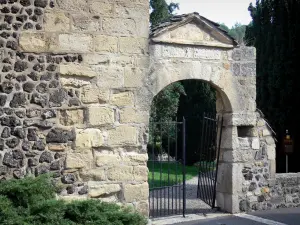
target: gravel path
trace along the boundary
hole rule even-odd
[[[182,214],[182,207],[183,203],[182,198],[182,184],[171,186],[172,187],[156,190],[150,191],[150,214],[154,217],[158,217],[177,214]],[[217,211],[215,209],[211,209],[211,207],[201,200],[197,198],[197,193],[198,177],[195,177],[190,180],[186,181],[186,214],[203,214]],[[201,193],[206,193],[212,190],[212,186],[207,186],[201,185]],[[200,182],[207,183],[208,179],[204,176]],[[205,196],[201,196],[202,198]]]

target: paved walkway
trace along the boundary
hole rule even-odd
[[[153,191],[150,192],[150,209],[151,215],[157,217],[161,217],[166,216],[170,214],[182,214],[182,198],[183,194],[182,185],[176,185],[171,187]],[[197,193],[198,177],[194,177],[193,179],[186,181],[186,214],[205,214],[215,212],[216,210],[211,209],[211,207],[201,200],[197,198]],[[206,187],[206,191],[212,190],[211,187]]]

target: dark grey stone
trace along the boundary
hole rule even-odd
[[[21,170],[14,170],[13,173],[13,177],[17,179],[21,179],[24,175]]]
[[[259,174],[255,176],[255,178],[258,182],[261,177]]]
[[[36,152],[29,151],[31,152],[26,152],[25,155],[27,158],[32,158],[37,156],[39,154]]]
[[[30,6],[31,4],[30,0],[20,0],[20,3],[21,5],[27,7],[25,6]]]
[[[17,50],[18,46],[17,42],[13,41],[7,41],[6,47],[12,49],[13,50]]]
[[[73,185],[69,186],[66,188],[68,194],[72,194],[76,191],[76,187]]]
[[[241,50],[241,57],[243,61],[255,61],[256,57],[255,50],[256,49],[252,47],[248,47],[246,48],[241,48],[242,52]]]
[[[6,32],[2,32],[1,34],[0,32],[0,37],[5,38],[3,39],[8,39],[10,37],[10,33]]]
[[[34,2],[34,6],[44,8],[47,6],[48,2],[48,0],[35,0]]]
[[[37,150],[41,151],[45,150],[46,145],[45,144],[42,140],[37,140],[36,142],[35,140],[33,147],[32,148],[33,150]]]
[[[37,130],[34,128],[29,128],[28,130],[27,139],[30,141],[36,141],[38,138]]]
[[[37,57],[37,61],[40,63],[45,63],[45,57],[43,55],[39,55],[41,56]]]
[[[37,105],[39,105],[44,108],[46,105],[47,107],[48,101],[47,95],[42,95],[37,93],[33,93],[35,94],[32,94],[31,103],[33,103]]]
[[[12,69],[10,65],[4,65],[2,69],[2,72],[6,72],[5,73],[10,71]]]
[[[71,107],[74,106],[80,106],[81,104],[80,100],[76,98],[72,98],[69,100],[69,104],[67,104]]]
[[[26,115],[25,111],[16,111],[15,113],[17,117],[22,118],[24,118]]]
[[[256,63],[243,63],[245,64],[241,64],[241,76],[256,76]]]
[[[7,166],[0,166],[0,177],[2,175],[6,175],[8,171],[8,170]]]
[[[29,141],[23,140],[22,147],[23,150],[26,151],[30,151],[31,149],[31,143]]]
[[[27,83],[23,84],[23,90],[29,93],[31,93],[35,88],[35,84],[31,82],[25,82]]]
[[[55,90],[51,92],[50,91],[49,104],[51,107],[58,107],[62,106],[62,104],[67,98],[67,94],[65,90],[60,88],[60,89]]]
[[[87,187],[86,185],[82,187],[78,192],[79,195],[83,195],[88,193],[88,185]]]
[[[2,138],[9,138],[10,136],[10,129],[8,127],[4,127],[4,128],[1,135]]]
[[[57,115],[55,110],[49,109],[45,110],[44,110],[42,114],[42,118],[45,119],[56,118],[56,114]]]
[[[269,177],[269,173],[266,173],[263,175],[265,179],[269,179],[270,175]]]
[[[2,107],[6,104],[7,98],[7,96],[5,95],[0,95],[0,107]]]
[[[12,82],[8,81],[4,81],[0,86],[0,91],[4,93],[9,94],[13,91],[14,85]]]
[[[26,112],[26,116],[29,118],[40,117],[41,115],[41,110],[39,109],[27,109]]]
[[[33,66],[33,70],[38,71],[36,72],[41,72],[45,70],[45,65],[43,64],[36,64]]]
[[[25,119],[23,123],[24,127],[28,127],[33,126],[37,123],[37,121],[32,119]]]
[[[19,83],[15,83],[15,89],[16,91],[20,91],[21,89],[21,87]]]
[[[27,98],[25,93],[19,92],[20,93],[15,93],[11,102],[10,103],[10,107],[15,108],[21,107],[25,107],[27,103]]]
[[[20,75],[16,77],[16,80],[19,82],[25,82],[27,79],[26,75]]]
[[[59,153],[55,153],[54,157],[55,159],[59,159],[65,156],[63,155],[65,154]]]
[[[5,95],[0,95],[0,107],[2,107],[6,104],[7,96]]]
[[[30,79],[34,81],[38,81],[38,76],[35,72],[31,72],[31,73],[27,75]]]
[[[7,142],[5,143],[7,147],[8,146],[10,148],[14,148],[18,146],[20,142],[19,139],[15,138],[13,138],[5,141]]]
[[[15,5],[14,4],[11,8],[11,12],[14,14],[17,14],[18,13],[20,9],[19,6]],[[15,0],[14,2],[16,2]]]
[[[33,11],[31,8],[26,8],[25,10],[26,12],[29,16],[32,15]],[[33,61],[34,60],[29,60],[32,59],[31,57],[30,59],[28,57],[29,61]],[[29,1],[30,0],[28,0],[28,1]]]
[[[17,118],[12,116],[4,116],[6,117],[2,117],[0,118],[1,120],[1,125],[3,126],[14,127],[19,126],[21,125],[21,121]]]
[[[19,163],[18,161],[14,159],[12,152],[9,152],[5,153],[3,160],[3,164],[9,167],[14,168],[15,168],[19,167]]]
[[[36,24],[36,26],[35,24],[36,30],[42,30],[42,26],[40,24]]]
[[[253,178],[253,173],[251,171],[246,174],[244,174],[244,178],[247,180],[252,180]]]
[[[22,72],[26,70],[28,67],[27,63],[23,61],[17,61],[14,66],[14,71],[18,72]]]
[[[43,10],[39,8],[35,8],[34,10],[34,14],[38,16],[43,15]]]
[[[49,165],[39,165],[39,166],[35,168],[35,174],[36,176],[50,172],[49,171]]]
[[[14,150],[13,153],[13,158],[17,160],[20,160],[24,158],[24,156],[22,152],[23,151],[18,150]]]
[[[24,129],[20,128],[14,128],[13,130],[12,128],[11,134],[21,139],[24,139],[26,136]]]
[[[5,148],[4,140],[2,139],[0,139],[0,151],[3,151]]]
[[[42,94],[47,92],[48,91],[48,87],[46,83],[40,83],[39,86],[38,84],[36,88],[37,92],[42,93]]]
[[[74,174],[66,174],[64,175],[63,175],[61,179],[62,183],[67,184],[73,184],[76,180],[76,179]]]
[[[33,24],[29,22],[28,22],[24,24],[23,29],[28,30],[28,29],[32,29],[33,28]]]
[[[4,20],[6,22],[9,24],[11,24],[13,20],[14,17],[10,15],[5,15]]]
[[[233,75],[238,76],[240,75],[241,71],[241,67],[240,63],[233,63],[231,68],[232,68]]]
[[[51,71],[52,72],[56,70],[57,68],[57,66],[53,64],[50,64],[46,69],[47,71]]]
[[[240,49],[234,49],[232,53],[232,59],[235,61],[240,61],[241,59],[241,57],[242,53]]]
[[[5,108],[3,109],[5,114],[9,115],[13,115],[14,114],[14,110],[10,108]]]
[[[240,211],[245,212],[249,211],[250,207],[250,202],[246,200],[241,200],[239,204]]]
[[[254,191],[257,187],[257,184],[255,182],[251,182],[251,183],[248,190],[250,191]]]
[[[47,73],[41,76],[40,80],[49,81],[52,79],[52,74],[48,72]]]
[[[265,201],[265,197],[262,195],[261,195],[257,197],[258,202],[262,202]]]
[[[59,82],[56,80],[52,80],[49,84],[49,88],[57,88],[59,86]]]
[[[37,127],[41,129],[49,129],[53,127],[54,125],[54,123],[50,121],[44,120],[42,121],[37,121],[33,124],[31,125]]]
[[[52,162],[50,166],[50,170],[60,170],[61,168],[60,161],[55,161],[53,162]]]
[[[39,162],[42,163],[47,162],[45,163],[50,163],[54,160],[52,154],[49,152],[46,151],[42,153],[40,157]]]
[[[46,137],[46,142],[49,143],[67,143],[69,141],[74,141],[76,136],[74,131],[73,130],[71,131],[63,130],[59,128],[56,128],[51,130]]]

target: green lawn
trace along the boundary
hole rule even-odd
[[[148,180],[150,189],[156,188],[164,186],[171,186],[182,182],[183,178],[182,173],[182,166],[180,163],[170,162],[171,163],[165,162],[161,162],[163,163],[156,162],[148,161],[148,165],[149,171]],[[186,173],[186,180],[192,179],[194,177],[198,175],[199,167],[197,166],[187,166],[185,167]],[[215,169],[214,168],[214,162],[209,162],[209,165],[207,165],[207,169],[205,168],[204,168],[208,162],[201,162],[202,171]],[[176,175],[177,173],[177,177],[176,179]]]

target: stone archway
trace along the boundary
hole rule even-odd
[[[243,208],[243,204],[248,204],[247,193],[257,191],[258,187],[246,174],[256,165],[256,160],[265,160],[267,169],[273,163],[266,157],[257,158],[257,151],[261,155],[262,141],[258,133],[257,120],[261,117],[256,114],[256,54],[254,48],[244,47],[238,47],[236,42],[224,32],[218,28],[216,24],[195,13],[176,17],[154,29],[150,35],[150,73],[146,81],[148,89],[153,96],[170,84],[177,81],[189,79],[197,79],[211,84],[217,91],[217,112],[223,114],[225,119],[221,147],[221,156],[217,186],[217,205],[223,210],[233,213],[239,212]]]

